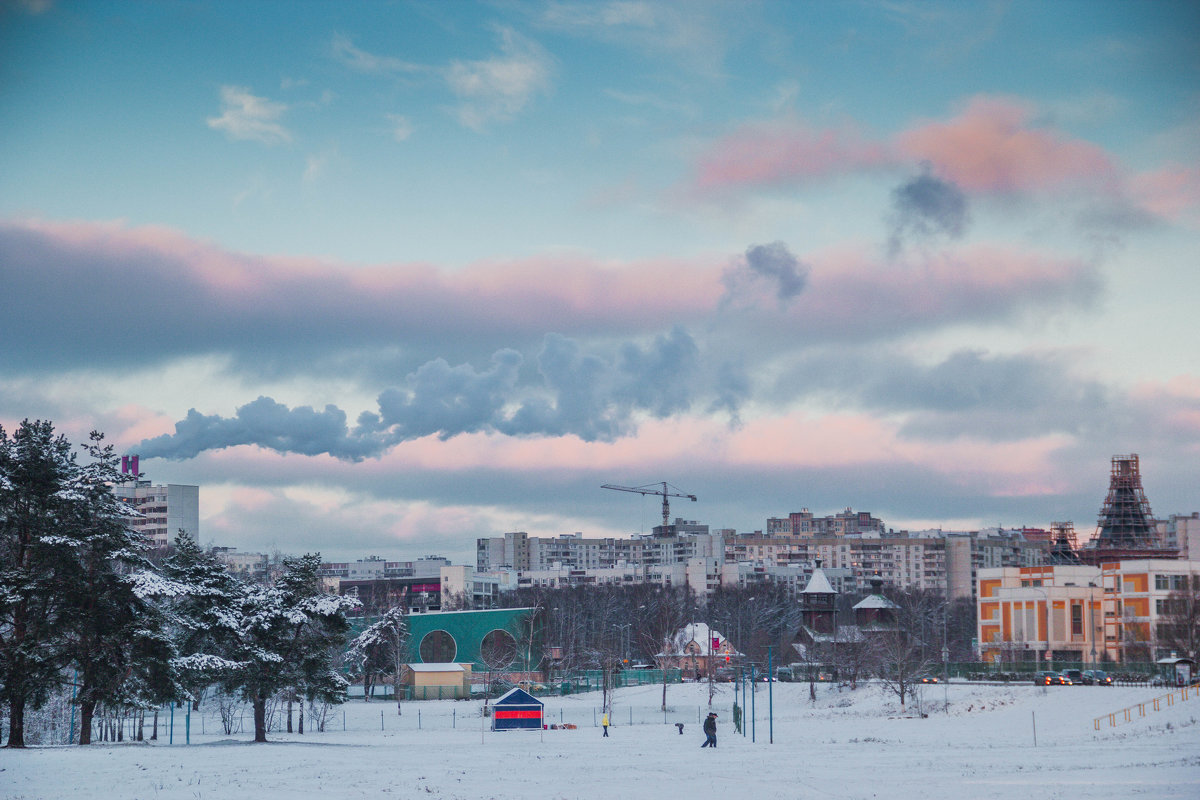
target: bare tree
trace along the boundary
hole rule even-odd
[[[872,641],[872,650],[877,673],[884,687],[896,694],[903,708],[908,698],[921,683],[921,679],[930,667],[931,662],[923,656],[921,644],[902,630],[873,634]]]
[[[1177,656],[1195,659],[1200,656],[1200,574],[1183,575],[1184,587],[1171,592],[1166,599],[1157,632],[1160,646],[1175,652]]]
[[[635,620],[637,638],[643,650],[649,654],[665,652],[672,637],[690,621],[694,607],[694,601],[687,587],[647,586],[642,605]],[[659,662],[662,680],[662,711],[667,710],[667,690],[668,680],[665,662]]]

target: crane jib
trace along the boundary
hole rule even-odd
[[[680,497],[696,501],[697,496],[680,492],[672,492],[668,490],[669,484],[665,481],[658,484],[654,484],[636,487],[631,487],[608,484],[602,485],[600,488],[636,493],[644,496],[650,494],[662,496],[662,509],[663,521],[662,525],[664,532],[669,525],[669,497]],[[657,488],[660,484],[662,488]]]

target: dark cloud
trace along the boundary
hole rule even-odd
[[[823,348],[798,357],[773,391],[777,402],[787,405],[805,396],[872,413],[883,413],[902,417],[901,433],[910,438],[940,440],[970,435],[991,441],[1009,441],[1055,433],[1077,435],[1097,428],[1113,411],[1114,397],[1104,384],[1072,374],[1069,362],[1059,353],[1005,355],[968,350],[958,351],[931,365],[892,350],[850,350],[843,348]]]
[[[435,434],[445,439],[461,433],[474,432],[492,427],[513,395],[522,361],[521,354],[511,350],[501,350],[493,355],[489,369],[477,371],[468,364],[451,367],[444,359],[437,359],[423,365],[409,377],[404,388],[390,388],[381,393],[378,400],[380,410],[378,426],[390,430],[393,442]]]
[[[192,458],[205,450],[252,444],[283,453],[324,454],[351,461],[377,456],[399,442],[431,435],[446,439],[459,434],[484,431],[513,435],[574,435],[586,440],[610,440],[633,431],[636,412],[661,417],[688,410],[697,394],[708,390],[699,383],[699,348],[687,331],[677,328],[644,346],[626,344],[612,357],[586,350],[578,341],[556,334],[547,335],[537,361],[540,382],[521,382],[522,355],[509,349],[495,352],[487,369],[477,370],[469,364],[452,366],[442,359],[430,361],[409,375],[402,385],[384,390],[377,398],[378,411],[363,412],[352,430],[346,423],[346,412],[332,405],[319,412],[309,407],[288,408],[266,396],[238,408],[234,416],[204,415],[192,408],[173,433],[144,441],[136,448],[144,457]],[[736,402],[730,397],[726,402],[736,414]]]
[[[308,455],[329,454],[342,459],[359,460],[378,451],[378,439],[370,435],[353,434],[347,429],[345,412],[333,406],[328,406],[321,412],[305,406],[290,409],[268,397],[261,397],[238,408],[234,417],[224,418],[217,415],[204,415],[191,408],[184,420],[176,423],[174,434],[164,435],[143,441],[136,450],[146,458],[158,457],[174,459],[192,458],[207,450],[252,444],[280,452],[293,452]]]
[[[714,412],[725,412],[729,414],[734,425],[740,425],[740,407],[751,395],[751,382],[744,362],[739,363],[728,361],[721,364],[717,371],[715,397],[708,409]]]
[[[930,165],[924,165],[922,173],[898,187],[892,192],[891,233],[889,240],[889,252],[893,258],[900,253],[908,239],[927,240],[942,236],[952,239],[960,239],[966,231],[969,221],[968,197],[953,183],[934,177]]]
[[[726,292],[722,302],[739,304],[750,302],[765,289],[783,307],[803,292],[807,285],[810,268],[792,254],[785,243],[779,241],[764,245],[753,245],[747,249],[743,258],[723,276]]]
[[[234,369],[246,374],[279,376],[310,372],[315,363],[330,370],[371,371],[377,358],[402,362],[406,370],[439,357],[466,361],[495,350],[498,342],[524,350],[535,348],[548,329],[571,335],[651,335],[694,311],[666,294],[642,291],[645,273],[634,269],[609,271],[585,261],[562,264],[549,260],[456,271],[402,263],[357,268],[334,264],[253,256],[228,251],[169,231],[82,224],[25,224],[0,221],[0,261],[6,297],[21,298],[0,315],[0,341],[21,345],[0,347],[0,367],[34,374],[60,368],[143,368],[182,357],[218,354],[228,357]],[[602,282],[611,294],[574,292],[578,286]]]

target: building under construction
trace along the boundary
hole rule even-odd
[[[1092,565],[1124,559],[1174,559],[1179,555],[1176,550],[1162,546],[1157,535],[1155,522],[1141,482],[1139,459],[1136,454],[1113,456],[1109,490],[1100,513],[1096,534],[1078,553],[1081,562]]]

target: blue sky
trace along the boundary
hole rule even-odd
[[[1200,426],[1200,362],[1195,345],[1200,185],[1200,13],[1192,3],[214,3],[44,2],[6,3],[0,18],[0,261],[9,301],[0,328],[0,423],[47,417],[76,440],[99,427],[155,480],[202,484],[202,538],[247,549],[322,550],[332,557],[442,553],[469,560],[475,537],[505,532],[627,534],[653,525],[658,506],[597,487],[667,480],[701,499],[679,513],[745,531],[792,510],[869,509],[896,528],[1037,525],[1071,519],[1083,534],[1094,528],[1112,454],[1139,452],[1153,510],[1160,515],[1194,511]]]

